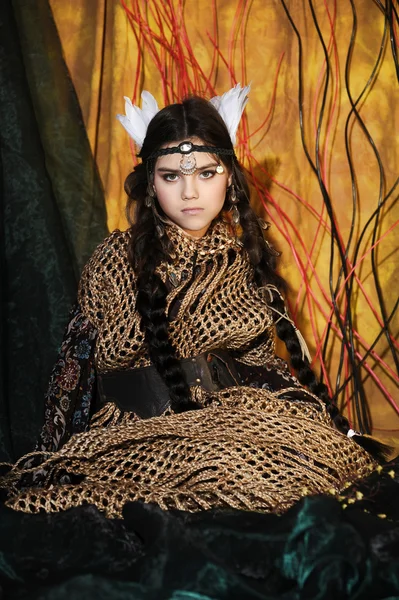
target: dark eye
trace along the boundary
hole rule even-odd
[[[174,182],[177,181],[178,177],[178,175],[174,173],[170,173],[163,175],[163,179],[166,181],[170,182]]]
[[[210,179],[215,175],[215,171],[208,170],[201,172],[201,177],[204,179]]]

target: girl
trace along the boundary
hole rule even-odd
[[[376,465],[371,456],[354,441],[356,437],[310,369],[307,347],[289,316],[283,298],[284,282],[276,272],[276,253],[264,238],[263,224],[251,210],[248,183],[234,153],[235,134],[249,90],[238,86],[220,98],[208,102],[196,96],[158,111],[154,98],[143,91],[144,111],[127,103],[127,115],[119,118],[140,148],[141,162],[126,179],[130,230],[113,232],[96,250],[82,273],[78,299],[50,383],[46,403],[45,423],[37,449],[42,451],[24,459],[24,478],[34,485],[21,491],[21,472],[17,463],[7,478],[16,480],[7,505],[26,512],[55,511],[86,503],[93,503],[110,517],[120,516],[124,502],[138,499],[156,503],[163,509],[177,508],[190,511],[221,507],[282,513],[304,495],[330,491],[337,493],[350,482],[366,476]],[[274,332],[285,342],[297,379],[274,353]]]

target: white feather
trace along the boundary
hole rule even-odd
[[[149,92],[143,91],[141,95],[142,101],[142,109],[132,103],[129,97],[124,97],[125,101],[125,111],[126,115],[117,115],[117,118],[130,136],[140,148],[143,144],[146,136],[148,125],[151,120],[159,110],[156,100]]]
[[[159,112],[158,104],[152,94],[147,91],[143,90],[141,95],[142,101],[142,111],[145,116],[148,120],[148,124],[152,118]]]
[[[242,88],[240,82],[234,87],[220,97],[216,96],[210,100],[211,104],[216,108],[223,119],[229,132],[233,145],[236,143],[236,134],[243,111],[248,101],[248,94],[250,90],[250,84]]]

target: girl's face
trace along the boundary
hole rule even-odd
[[[215,170],[220,163],[212,155],[202,152],[193,152],[196,161],[197,169],[192,175],[183,175],[179,168],[182,154],[178,153],[162,156],[157,159],[154,170],[154,187],[159,204],[166,216],[190,235],[194,237],[201,237],[205,234],[211,223],[220,213],[225,201],[227,187],[231,182],[231,177],[223,164],[223,173],[219,173]],[[193,144],[203,145],[202,140],[192,139]],[[174,142],[164,147],[175,147],[181,142]]]

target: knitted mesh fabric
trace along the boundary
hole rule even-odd
[[[17,486],[23,470],[18,465],[8,474],[8,482],[15,483],[6,505],[25,512],[56,511],[91,502],[111,517],[120,517],[125,501],[136,500],[156,503],[164,509],[176,508],[191,511],[220,507],[282,513],[304,495],[328,492],[337,493],[354,480],[365,477],[376,465],[365,451],[333,427],[323,402],[301,387],[293,378],[287,377],[287,387],[276,391],[245,386],[228,388],[216,393],[207,392],[199,386],[191,388],[192,397],[203,409],[175,415],[169,408],[163,415],[143,421],[132,413],[123,413],[111,402],[93,417],[89,431],[74,436],[57,453],[43,455],[43,461],[39,468],[42,487],[20,491]],[[256,287],[248,257],[224,223],[218,221],[209,234],[198,240],[190,239],[173,226],[167,230],[175,250],[173,263],[159,266],[159,273],[170,289],[167,304],[170,321],[170,338],[178,357],[187,358],[217,347],[240,351],[240,360],[249,365],[263,365],[274,358],[273,322],[264,296]],[[127,258],[129,233],[114,232],[96,251],[83,272],[79,296],[83,312],[97,328],[96,365],[99,373],[149,365],[140,318],[135,308],[135,277]],[[252,342],[260,336],[262,341],[253,347]]]

